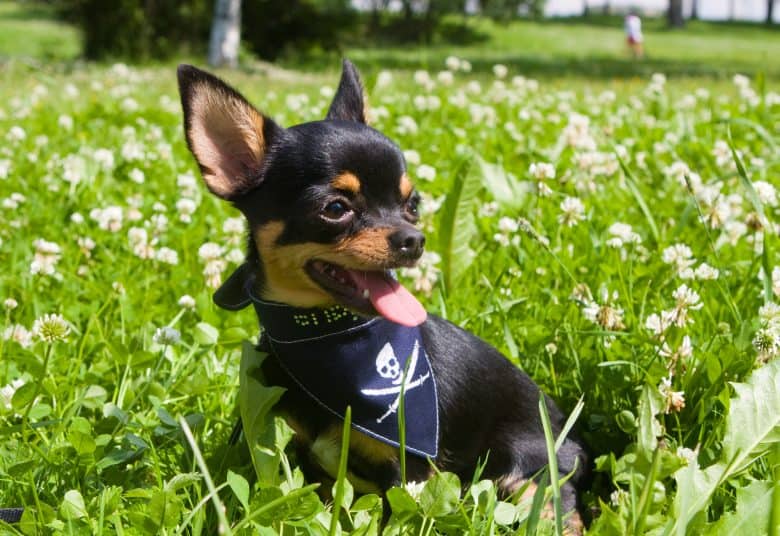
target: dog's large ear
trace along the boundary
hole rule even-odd
[[[363,89],[357,69],[349,60],[343,59],[342,73],[339,85],[337,91],[331,104],[326,119],[330,120],[335,119],[366,123],[365,104]]]
[[[185,133],[188,145],[198,163],[207,186],[215,195],[228,200],[234,200],[260,184],[263,160],[271,143],[283,130],[270,119],[261,114],[238,92],[213,75],[188,65],[180,65],[178,69],[178,80],[184,116]]]

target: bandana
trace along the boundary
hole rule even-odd
[[[367,318],[359,316],[339,306],[328,308],[297,308],[278,303],[264,301],[251,294],[251,280],[246,280],[239,298],[226,299],[226,292],[221,289],[215,294],[215,302],[225,308],[235,310],[253,304],[260,323],[269,339],[272,353],[292,379],[313,399],[332,414],[343,419],[347,405],[352,409],[352,427],[380,441],[395,446],[400,446],[398,412],[402,388],[404,392],[404,412],[406,427],[405,448],[411,454],[435,458],[438,452],[438,406],[435,380],[423,343],[419,327],[406,327],[382,318]],[[225,284],[224,288],[235,284],[234,278],[247,276],[237,272]]]

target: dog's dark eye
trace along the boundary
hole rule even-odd
[[[406,201],[406,210],[411,217],[415,218],[415,219],[419,217],[419,204],[420,200],[417,195],[413,195]]]
[[[342,219],[345,215],[351,211],[350,207],[344,201],[336,200],[337,201],[332,201],[326,205],[322,212],[325,217],[329,219],[336,220]]]

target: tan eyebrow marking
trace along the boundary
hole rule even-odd
[[[361,184],[360,179],[354,174],[350,172],[343,172],[335,177],[330,183],[332,187],[340,190],[344,190],[356,194],[360,192]]]
[[[410,179],[406,173],[401,176],[400,183],[400,192],[403,199],[407,199],[411,194],[413,190],[413,186]]]

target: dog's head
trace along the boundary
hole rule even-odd
[[[425,239],[416,226],[418,197],[407,175],[404,158],[397,145],[366,123],[363,92],[356,68],[345,59],[340,84],[325,119],[284,128],[254,108],[242,95],[214,76],[190,66],[180,65],[178,74],[187,143],[197,161],[209,191],[237,206],[248,219],[250,233],[247,263],[243,273],[255,279],[255,290],[261,298],[300,307],[319,307],[339,304],[364,314],[380,314],[404,325],[418,325],[426,317],[421,305],[391,277],[391,269],[413,265],[422,255]]]

